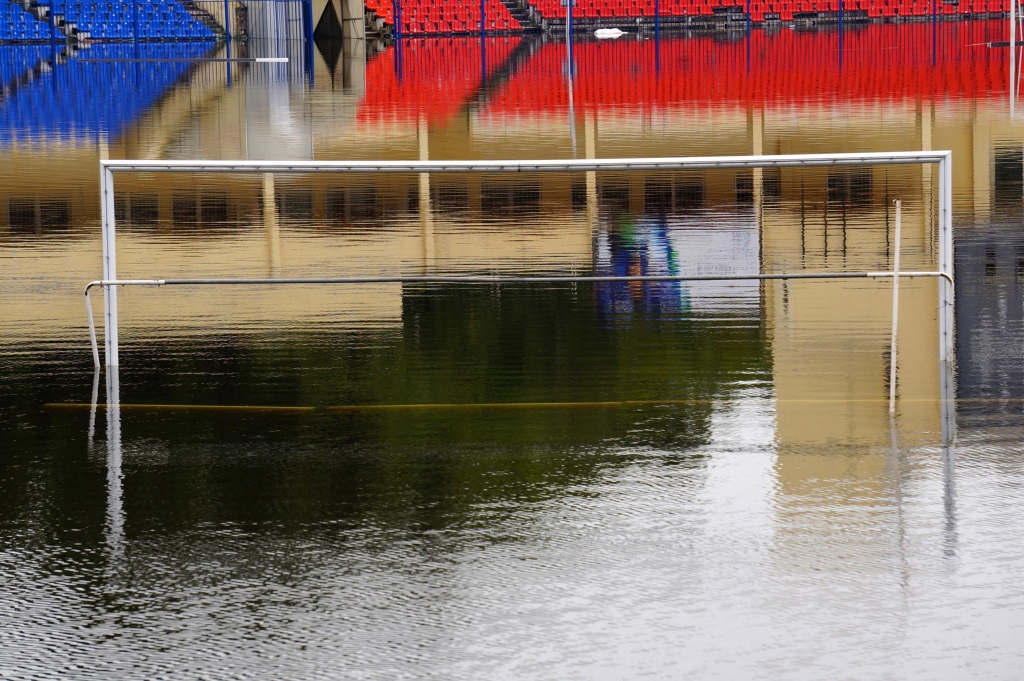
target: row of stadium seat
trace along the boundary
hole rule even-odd
[[[844,32],[841,41],[839,31],[752,33],[745,40],[723,40],[712,36],[641,41],[581,42],[574,45],[574,104],[577,112],[596,109],[613,116],[615,111],[656,111],[683,108],[822,106],[893,102],[941,101],[945,98],[980,100],[1006,97],[1009,80],[1007,53],[987,48],[986,41],[1007,39],[1006,20],[981,20],[961,23],[885,25]],[[523,119],[533,121],[567,114],[569,107],[564,44],[547,43],[480,101],[474,100],[483,82],[480,39],[452,37],[422,39],[405,43],[400,52],[390,49],[368,62],[366,80],[373,83],[356,115],[363,121],[416,121],[419,117],[440,124],[470,107],[481,120]],[[497,69],[522,39],[517,37],[488,38],[485,53],[488,75]]]
[[[573,12],[577,19],[626,19],[662,17],[671,18],[711,16],[730,7],[745,17],[749,9],[751,21],[760,22],[771,19],[790,21],[804,14],[822,14],[837,13],[841,9],[871,18],[964,14],[982,14],[1009,11],[1010,0],[960,0],[956,3],[939,0],[576,0]],[[450,0],[439,2],[428,0],[399,0],[403,34],[455,33],[480,30],[479,2],[472,0]],[[519,31],[522,27],[499,0],[486,0],[487,29]],[[560,0],[527,0],[541,19],[564,20],[568,12]],[[394,0],[366,0],[366,7],[393,27],[395,19]]]
[[[398,0],[402,32],[408,34],[422,34],[479,32],[481,24],[481,4],[479,0],[447,0],[440,2],[433,0]],[[500,0],[484,0],[485,31],[518,31],[524,28]],[[366,0],[366,7],[385,20],[386,24],[394,26],[396,12],[393,0]]]
[[[0,0],[0,41],[11,42],[29,42],[50,41],[51,31],[49,24],[40,21],[34,16],[17,4],[6,0]],[[64,36],[58,31],[54,31],[54,35],[63,41]]]
[[[1009,11],[1009,0],[961,0],[956,4],[938,0],[817,0],[717,0],[658,0],[657,6],[655,0],[577,0],[573,10],[574,18],[620,18],[653,17],[657,14],[663,17],[692,17],[713,15],[716,8],[734,8],[744,15],[749,11],[751,20],[758,22],[773,18],[788,21],[801,14],[838,13],[841,7],[846,12],[866,12],[866,17],[929,16],[934,12],[941,15],[990,13]],[[565,19],[567,12],[559,0],[528,0],[544,19]]]
[[[577,110],[598,109],[606,112],[639,108],[654,110],[675,107],[713,108],[720,106],[834,106],[838,103],[934,101],[949,98],[980,99],[1005,96],[1009,81],[1007,54],[986,47],[986,40],[1005,40],[1007,28],[1005,19],[939,25],[937,32],[930,24],[887,25],[844,32],[841,43],[838,31],[816,32],[783,31],[773,35],[757,31],[744,40],[725,41],[711,37],[654,41],[619,41],[611,44],[579,43],[574,46],[574,105]],[[569,103],[564,73],[565,45],[546,44],[476,110],[481,118],[534,117],[547,113],[567,110]],[[934,66],[930,58],[934,49],[938,60]]]
[[[212,39],[217,36],[208,26],[194,17],[181,3],[174,0],[139,0],[137,15],[131,3],[88,0],[37,0],[35,4],[53,12],[55,26],[52,32],[48,21],[38,19],[19,5],[8,0],[0,0],[0,42],[28,42],[48,40],[52,37],[62,41],[66,39],[66,33],[86,34],[91,40],[156,39]]]

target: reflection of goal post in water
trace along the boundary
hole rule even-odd
[[[100,364],[89,294],[93,286],[104,287],[105,363],[109,368],[119,366],[117,286],[187,286],[325,284],[412,283],[476,284],[586,282],[747,281],[782,279],[831,279],[895,277],[894,272],[820,272],[770,273],[754,272],[724,275],[546,276],[372,276],[334,278],[212,279],[159,279],[117,280],[114,186],[114,172],[184,172],[248,174],[300,174],[323,173],[356,174],[599,172],[643,172],[780,167],[812,167],[938,164],[938,267],[936,271],[900,272],[899,277],[936,277],[938,289],[938,340],[941,400],[953,399],[952,365],[954,358],[953,312],[954,308],[951,163],[951,151],[912,151],[884,153],[612,159],[508,161],[300,161],[165,161],[101,160],[101,208],[103,255],[103,279],[90,283],[85,289],[95,366]]]

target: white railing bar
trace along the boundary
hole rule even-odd
[[[858,271],[854,272],[826,272],[714,275],[638,275],[634,276],[600,275],[552,275],[522,276],[482,275],[457,275],[367,276],[322,278],[199,278],[177,279],[96,280],[89,283],[86,290],[96,286],[160,286],[183,285],[259,285],[336,284],[411,283],[453,283],[476,284],[605,282],[667,282],[768,280],[793,279],[866,278],[893,277],[895,272],[879,271]],[[949,277],[946,273],[938,271],[903,271],[898,274],[902,277]]]
[[[950,155],[950,151],[908,151],[834,154],[798,154],[784,155],[592,159],[484,160],[324,161],[184,160],[101,160],[101,168],[117,172],[333,173],[337,172],[372,173],[560,172],[571,171],[641,171],[781,167],[843,166],[940,163]]]
[[[777,280],[800,279],[842,279],[894,277],[897,273],[884,271],[866,272],[817,272],[723,275],[710,275],[566,276],[510,276],[492,275],[376,276],[321,278],[242,278],[220,279],[172,279],[95,280],[86,285],[84,292],[94,365],[98,370],[100,366],[97,338],[92,310],[90,293],[93,287],[147,286],[264,285],[347,284],[381,284],[385,283],[416,284],[450,283],[455,284],[558,283],[597,282],[680,282]],[[941,277],[949,279],[949,274],[939,271],[899,271],[899,277]]]

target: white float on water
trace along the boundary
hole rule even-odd
[[[625,32],[617,28],[602,28],[595,30],[594,34],[597,39],[612,39],[617,38],[625,34]]]

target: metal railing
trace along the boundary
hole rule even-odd
[[[395,276],[327,278],[249,278],[227,279],[159,279],[137,280],[96,280],[86,285],[85,292],[85,301],[95,369],[100,367],[98,345],[90,294],[92,287],[157,286],[260,285],[344,284],[378,284],[389,283],[410,284],[487,284],[491,285],[514,284],[604,282],[667,282],[832,279],[875,278],[894,277],[894,272],[863,272],[758,274],[673,276],[669,275],[609,276]],[[946,273],[935,271],[899,271],[899,277],[950,277]]]
[[[951,151],[913,151],[883,153],[604,159],[461,161],[303,161],[101,160],[101,206],[103,261],[103,278],[87,284],[85,291],[94,361],[98,368],[100,362],[89,292],[96,285],[104,288],[105,365],[115,368],[119,363],[117,288],[123,286],[157,286],[366,284],[389,283],[414,284],[528,284],[533,283],[706,281],[875,278],[892,277],[896,283],[900,277],[935,277],[938,282],[939,359],[942,364],[940,387],[944,400],[953,394],[951,367],[954,357],[953,313],[954,309]],[[117,278],[114,196],[114,172],[157,172],[294,173],[508,173],[610,171],[620,172],[750,168],[897,165],[938,164],[938,267],[937,271],[903,272],[809,272],[694,276],[375,276],[334,278],[216,279],[149,279],[121,280]]]

